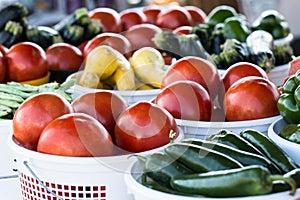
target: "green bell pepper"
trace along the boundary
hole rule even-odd
[[[250,27],[246,18],[242,15],[238,15],[236,16],[230,17],[225,20],[224,25],[224,34],[225,38],[234,39],[236,39],[241,42],[246,42],[246,39],[248,36],[252,31]]]
[[[296,124],[300,123],[300,70],[298,70],[296,74],[291,76],[284,84],[282,89],[282,93],[279,98],[277,102],[277,107],[281,116],[289,123]]]
[[[213,27],[219,23],[223,23],[227,18],[234,16],[238,15],[237,14],[236,10],[232,7],[227,5],[222,5],[215,7],[208,15],[206,24]]]
[[[284,138],[292,142],[300,144],[300,124],[288,124],[288,125],[284,127],[281,131],[279,135]]]

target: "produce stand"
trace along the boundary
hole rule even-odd
[[[223,200],[227,199],[264,200],[296,200],[300,199],[300,162],[296,152],[299,147],[300,139],[300,57],[296,57],[291,46],[294,36],[283,15],[275,10],[268,10],[257,17],[256,21],[250,24],[246,17],[229,5],[215,6],[207,14],[197,7],[172,5],[145,6],[117,11],[110,8],[96,7],[96,1],[84,1],[88,6],[64,13],[65,4],[59,1],[59,9],[46,16],[36,13],[29,16],[22,4],[17,3],[0,10],[0,14],[7,22],[0,24],[0,159],[0,194],[8,200],[30,199],[85,200],[155,200],[159,199],[182,200]],[[35,62],[27,59],[35,55],[36,63],[24,67],[18,63]],[[155,17],[146,14],[147,9],[160,9]],[[141,21],[131,21],[130,15],[136,15]],[[178,13],[184,15],[186,19],[177,20]],[[105,31],[110,34],[98,38]],[[197,12],[196,18],[191,12]],[[111,23],[105,22],[120,19]],[[6,72],[1,71],[4,65]]]

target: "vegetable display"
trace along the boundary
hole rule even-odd
[[[138,159],[144,164],[141,182],[144,186],[152,189],[167,193],[185,196],[204,197],[243,197],[270,194],[289,190],[291,197],[295,192],[299,182],[299,168],[296,166],[283,170],[277,170],[287,163],[283,160],[273,160],[281,156],[282,151],[278,146],[267,141],[255,141],[246,135],[251,135],[258,140],[263,140],[262,137],[266,137],[261,132],[254,130],[246,130],[238,134],[229,131],[225,129],[215,133],[207,139],[200,139],[190,138],[168,145],[163,151],[144,156],[138,156]],[[196,167],[204,164],[211,167],[207,168]],[[221,156],[223,159],[214,160],[216,155]],[[269,156],[265,156],[265,147],[269,152]],[[246,159],[248,154],[252,155],[250,160]],[[256,148],[258,143],[264,148]],[[249,146],[251,148],[238,149]],[[234,143],[240,143],[237,145],[231,145]],[[226,161],[225,157],[231,159]],[[288,156],[284,155],[292,162]],[[253,150],[257,153],[252,154]],[[243,161],[242,164],[237,160]],[[236,155],[244,155],[241,157]],[[249,163],[252,158],[253,160]]]

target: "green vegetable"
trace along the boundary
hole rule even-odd
[[[296,186],[295,181],[291,178],[285,177],[281,175],[272,175],[267,168],[260,166],[253,165],[240,168],[234,169],[225,170],[196,174],[176,176],[171,180],[171,184],[174,189],[183,192],[191,194],[196,194],[203,195],[211,197],[235,197],[250,196],[267,194],[272,191],[273,182],[280,180],[284,181],[290,185],[291,189],[290,193],[294,194],[296,190]]]
[[[273,173],[278,173],[279,169],[268,159],[260,155],[237,149],[227,145],[215,142],[205,140],[197,139],[186,139],[182,141],[184,142],[194,144],[200,146],[211,149],[224,154],[234,159],[239,162],[244,166],[253,165],[258,165],[263,166],[267,168]]]
[[[280,132],[279,136],[280,136],[292,142],[300,144],[300,124],[289,124],[285,126]]]
[[[291,186],[285,182],[281,180],[274,182],[272,191],[273,193],[278,192],[286,191],[291,189]],[[300,168],[296,168],[298,169],[295,169],[285,174],[284,173],[284,177],[293,178],[296,184],[297,188],[299,188],[300,186]]]
[[[233,7],[225,5],[221,5],[216,7],[209,13],[207,17],[207,21],[206,24],[208,24],[210,26],[214,26],[220,23],[222,23],[228,18],[234,16],[238,15],[237,14],[236,10]]]
[[[275,66],[280,66],[288,63],[293,60],[294,53],[293,49],[290,44],[281,44],[277,45],[274,45],[272,49],[273,54],[275,58]]]
[[[274,39],[278,39],[286,37],[290,32],[290,30],[289,25],[285,19],[285,17],[277,11],[275,10],[267,10],[263,12],[258,17],[253,23],[252,26],[253,29],[258,30],[263,30],[268,32],[272,35]]]
[[[31,26],[26,29],[26,36],[27,40],[35,43],[42,47],[45,50],[50,46],[53,44],[61,42],[63,42],[63,38],[61,36],[59,32],[52,28],[47,26]]]
[[[192,34],[196,34],[198,37],[202,45],[206,51],[210,54],[212,53],[211,48],[212,50],[212,43],[211,39],[212,31],[212,27],[205,23],[201,23],[203,24],[197,24],[193,26],[191,31],[189,32]]]
[[[71,44],[75,46],[77,46],[81,44],[84,40],[85,35],[84,32],[84,27],[83,27],[79,25],[72,25],[70,26],[69,26],[65,29],[64,30],[61,34],[63,38],[64,42]]]
[[[5,25],[4,29],[0,32],[0,44],[1,44],[9,48],[10,47],[15,44],[21,41],[22,41],[23,37],[23,30],[24,30],[22,25],[18,22],[12,21],[8,21]]]
[[[292,123],[296,124],[300,123],[300,80],[299,82],[300,71],[298,71],[293,75],[289,77],[282,87],[282,92],[277,102],[277,107],[280,114],[288,123]]]
[[[20,22],[28,15],[28,11],[26,7],[22,4],[18,2],[11,4],[5,7],[0,10],[0,30],[3,30],[6,25],[9,21],[13,21]]]
[[[224,23],[221,23],[214,26],[213,32],[212,30],[211,36],[208,41],[210,42],[210,46],[208,52],[211,54],[217,54],[217,55],[221,53],[222,51],[221,46],[225,43],[226,39],[224,35]]]
[[[263,155],[260,151],[249,142],[243,138],[239,135],[227,130],[225,130],[223,129],[213,134],[207,138],[208,141],[212,141],[230,146],[237,149],[248,152],[258,155]]]
[[[171,178],[178,175],[187,174],[191,173],[191,171],[186,168],[168,155],[161,153],[154,153],[146,157],[138,155],[139,160],[143,161],[144,163],[144,168],[143,172],[149,177],[153,180],[159,183],[159,184],[170,188],[170,182]]]
[[[224,169],[239,168],[243,166],[239,162],[224,154],[204,147],[186,143],[173,143],[166,147],[165,150],[166,154],[176,160],[195,172],[199,173],[213,171],[222,170]]]
[[[260,132],[255,130],[250,129],[246,129],[240,133],[240,136],[247,140],[261,152],[270,160],[276,165],[278,166],[281,171],[282,174],[286,173],[297,168],[299,168],[298,167],[294,160],[291,158],[278,146],[269,138]]]
[[[180,55],[184,57],[185,56],[194,56],[206,59],[208,56],[208,54],[204,48],[199,40],[197,35],[193,34],[189,34],[187,35],[183,34],[178,36],[180,48]]]
[[[224,37],[230,39],[235,39],[241,42],[245,42],[248,36],[252,31],[245,16],[241,15],[237,15],[232,17],[227,18],[224,22]]]

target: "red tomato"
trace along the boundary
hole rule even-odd
[[[37,79],[46,76],[49,70],[47,62],[47,57],[45,51],[38,45],[34,43],[30,42],[20,42],[10,47],[6,55],[8,66],[8,81],[14,81],[19,82]]]
[[[120,34],[116,33],[102,33],[100,34],[99,34],[89,41],[87,43],[83,51],[83,56],[86,58],[89,53],[96,47],[102,45],[108,45],[123,54],[126,55],[131,51],[131,45],[129,40],[124,36]]]
[[[156,23],[159,27],[168,29],[173,30],[179,27],[180,26],[188,25],[188,26],[192,25],[192,19],[190,14],[187,10],[180,6],[171,6],[173,7],[169,7],[165,12],[161,12],[157,17],[157,19]]]
[[[187,56],[178,60],[171,65],[169,69],[164,76],[162,80],[162,88],[176,81],[181,80],[189,80],[194,81],[198,83],[204,87],[209,93],[213,101],[218,93],[218,89],[221,82],[217,68],[213,64],[206,60],[202,58],[193,56]]]
[[[105,7],[99,7],[89,11],[89,15],[91,19],[99,19],[101,23],[103,26],[103,32],[111,32],[118,33],[122,32],[122,28],[121,19],[119,13],[115,10],[111,8]]]
[[[191,30],[192,30],[192,26],[181,26],[173,30],[173,33],[180,35],[183,34],[190,34]]]
[[[154,5],[151,5],[144,7],[143,12],[144,13],[146,17],[146,21],[144,22],[156,25],[156,23],[157,17],[160,12],[162,12],[162,7],[160,6]]]
[[[115,132],[115,140],[117,145],[121,148],[127,151],[132,152],[141,152],[149,150],[160,147],[169,143],[170,141],[169,137],[170,131],[175,131],[173,132],[178,133],[178,129],[175,120],[171,114],[167,111],[161,107],[153,103],[143,101],[137,103],[130,106],[124,111],[120,115],[117,119],[116,123]]]
[[[71,104],[75,112],[79,112],[88,114],[97,119],[103,125],[114,139],[114,129],[117,117],[125,110],[128,106],[127,102],[120,96],[113,92],[105,90],[101,90],[101,91],[86,93],[76,98]]]
[[[89,40],[87,40],[81,43],[81,44],[77,46],[78,48],[81,52],[83,55],[83,51],[85,47]]]
[[[122,11],[120,14],[121,21],[123,29],[124,32],[134,25],[141,24],[145,23],[146,21],[146,17],[144,13],[142,11],[138,10],[129,10],[129,9]]]
[[[114,146],[111,138],[109,134],[102,124],[92,117],[86,114],[82,113],[70,113],[57,118],[50,122],[43,130],[40,136],[38,143],[37,150],[38,152],[56,155],[65,156],[91,157],[92,156],[112,156],[114,153]]]
[[[198,7],[191,5],[187,6],[184,6],[185,9],[190,13],[192,20],[192,25],[200,24],[205,23],[207,16],[205,12],[201,9]]]
[[[40,93],[30,97],[23,102],[14,115],[13,120],[13,134],[16,139],[20,142],[20,144],[29,149],[35,150],[37,145],[38,140],[43,129],[53,120],[58,117],[72,112],[72,108],[70,103],[60,96],[55,93]]]
[[[199,84],[195,82],[186,80],[178,81],[168,85],[159,92],[155,99],[155,103],[164,108],[172,114],[174,118],[187,120],[202,121],[210,121],[212,112],[212,102],[210,97],[208,93],[204,87]]]
[[[288,76],[294,75],[300,68],[300,56],[297,57],[291,61],[289,63],[290,68],[289,69]]]
[[[7,72],[7,64],[6,59],[2,52],[0,50],[0,83],[4,83],[6,80],[7,74],[6,76]]]
[[[79,70],[82,64],[84,59],[83,58],[82,52],[77,47],[67,43],[55,43],[47,48],[46,51],[49,69],[54,70]]]
[[[9,49],[5,46],[0,44],[0,52],[5,56]]]
[[[257,65],[247,62],[238,62],[229,67],[222,76],[222,79],[224,86],[226,92],[230,86],[235,82],[241,78],[248,76],[258,76],[264,78],[269,79],[267,74],[262,68]]]
[[[277,101],[280,95],[278,88],[269,80],[261,77],[255,76],[249,76],[240,79],[230,86],[225,95],[224,100],[224,109],[227,121],[234,121],[251,120],[258,119],[275,116],[279,114],[277,107]]]
[[[162,32],[162,29],[155,25],[151,24],[139,24],[131,27],[124,33],[124,36],[130,41],[132,50],[133,51],[137,50],[143,47],[151,47],[156,48],[156,46],[152,39],[158,33]]]

